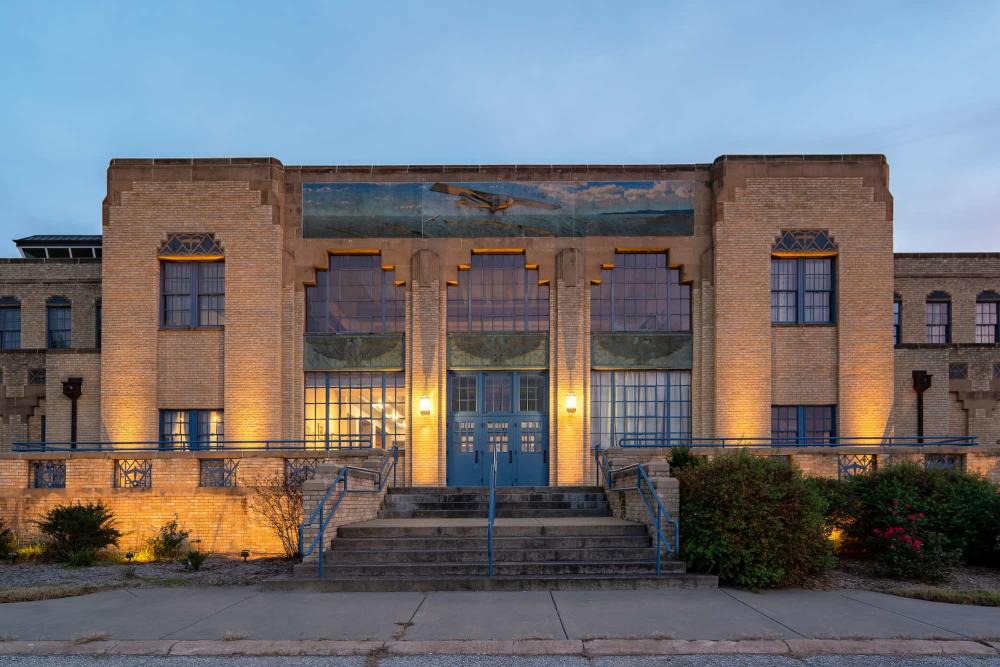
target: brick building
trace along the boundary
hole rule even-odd
[[[724,156],[707,165],[346,167],[283,166],[277,159],[112,160],[100,242],[86,260],[58,249],[72,238],[23,240],[23,258],[0,263],[4,393],[0,451],[22,441],[70,442],[70,401],[62,383],[80,378],[77,441],[99,444],[102,454],[87,487],[91,492],[160,467],[152,486],[198,482],[206,467],[229,465],[216,448],[288,460],[346,448],[399,446],[405,450],[405,484],[482,485],[492,450],[499,449],[503,484],[572,486],[594,478],[592,448],[689,440],[708,445],[754,444],[763,453],[789,455],[815,474],[843,475],[872,466],[883,455],[968,467],[1000,479],[1000,350],[996,312],[1000,301],[1000,254],[893,254],[888,165],[882,156]],[[41,454],[8,454],[14,487],[24,489]],[[902,447],[921,430],[925,437],[975,436],[978,446]],[[914,370],[931,375],[918,421]],[[75,452],[44,454],[59,461],[96,448],[82,443]],[[169,464],[189,472],[166,474]]]

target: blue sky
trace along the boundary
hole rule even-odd
[[[106,164],[111,157],[275,156],[287,164],[453,163],[706,163],[723,153],[886,153],[892,169],[897,251],[1000,251],[1000,2],[540,2],[464,3],[438,2],[36,2],[9,0],[0,4],[0,148],[0,215],[2,255],[15,254],[8,239],[34,233],[99,233]]]

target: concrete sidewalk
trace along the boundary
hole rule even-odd
[[[161,640],[165,643],[190,640],[292,640],[393,641],[543,640],[574,641],[628,639],[718,640],[895,639],[1000,640],[1000,609],[945,604],[859,591],[777,591],[758,594],[726,589],[628,591],[365,593],[266,592],[254,587],[175,588],[123,589],[70,598],[0,605],[0,635],[8,641],[71,640],[90,637],[111,640]]]

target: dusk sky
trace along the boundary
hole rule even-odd
[[[106,166],[112,157],[274,156],[290,164],[546,163],[704,163],[726,153],[885,153],[890,161],[897,251],[1000,251],[1000,2],[512,2],[493,3],[405,2],[35,2],[8,0],[0,3],[0,147],[1,255],[14,256],[12,238],[39,233],[99,233]]]

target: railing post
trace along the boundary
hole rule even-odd
[[[661,549],[660,538],[661,532],[660,528],[661,520],[661,505],[657,502],[656,527],[656,575],[661,576]]]
[[[318,565],[318,577],[322,579],[324,576],[324,549],[325,531],[323,506],[321,504],[319,510],[319,542]],[[321,503],[324,501],[321,498]]]

